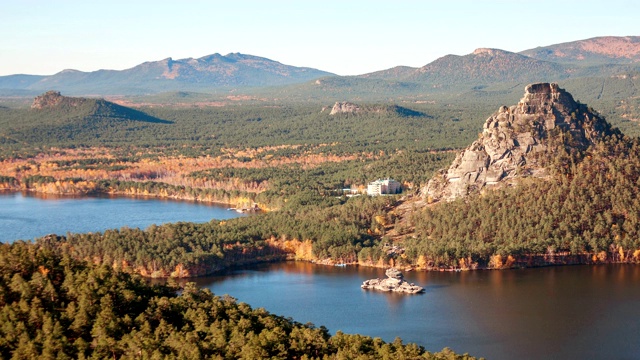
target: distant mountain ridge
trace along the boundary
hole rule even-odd
[[[18,96],[40,93],[52,89],[73,95],[145,95],[174,92],[196,92],[225,94],[230,91],[253,92],[259,89],[261,96],[268,98],[309,100],[325,98],[344,100],[344,95],[353,100],[386,99],[396,96],[415,96],[427,93],[458,93],[481,90],[496,84],[502,84],[502,89],[511,89],[522,84],[538,82],[562,82],[570,79],[597,78],[599,82],[605,82],[607,78],[625,76],[634,79],[640,72],[640,36],[601,37],[535,48],[517,53],[493,48],[479,48],[467,55],[447,55],[419,68],[400,66],[356,76],[338,76],[331,73],[311,68],[290,66],[265,58],[237,53],[232,53],[224,56],[217,53],[199,58],[173,59],[146,62],[126,70],[101,70],[90,72],[65,70],[51,76],[13,75],[0,77],[0,95],[14,94]]]
[[[440,85],[463,84],[469,83],[471,79],[477,83],[514,82],[528,82],[543,78],[562,79],[568,77],[570,73],[566,67],[556,63],[535,59],[522,55],[498,49],[480,48],[465,56],[447,55],[419,68],[399,67],[363,75],[361,77],[381,79],[432,83]]]
[[[199,58],[190,58],[175,60],[171,58],[143,63],[132,68],[123,70],[101,70],[90,72],[85,72],[74,70],[65,70],[50,76],[22,75],[0,76],[0,89],[11,89],[30,90],[38,92],[54,89],[72,94],[141,94],[183,90],[210,90],[224,88],[242,88],[276,86],[302,82],[335,74],[311,68],[286,65],[266,58],[236,53],[232,53],[224,56],[217,53]]]
[[[541,60],[563,63],[600,65],[605,64],[630,64],[640,62],[640,36],[631,36],[621,37],[605,36],[546,46],[527,50],[520,52],[520,54]]]

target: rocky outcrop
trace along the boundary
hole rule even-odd
[[[386,279],[372,279],[364,281],[360,288],[370,290],[376,290],[388,292],[395,292],[413,294],[424,292],[424,288],[411,283],[411,284],[405,281],[401,272],[393,267],[384,272],[387,277]]]
[[[577,103],[570,94],[553,83],[539,83],[526,86],[524,96],[518,104],[510,107],[504,106],[486,120],[480,137],[457,156],[448,170],[443,170],[432,179],[422,190],[422,194],[428,202],[443,200],[448,201],[476,192],[488,186],[508,183],[516,178],[530,176],[543,177],[548,173],[544,163],[563,146],[566,151],[583,151],[607,134],[611,132],[610,125],[597,114],[589,110],[587,106]]]
[[[49,91],[36,97],[33,102],[31,106],[32,109],[38,109],[55,108],[64,105],[75,107],[86,101],[86,99],[82,98],[74,98],[62,96],[60,92],[56,91]]]
[[[355,114],[361,111],[361,107],[353,103],[347,102],[336,102],[333,107],[329,115],[342,114],[346,113],[351,114]]]

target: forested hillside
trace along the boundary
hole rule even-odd
[[[228,296],[219,297],[206,290],[197,289],[192,282],[176,293],[178,288],[170,286],[149,285],[140,278],[103,266],[75,260],[46,246],[17,242],[0,246],[0,357],[22,359],[118,358],[182,358],[255,359],[262,358],[285,359],[403,358],[412,359],[474,359],[466,355],[458,355],[447,349],[437,353],[430,353],[416,344],[403,344],[400,339],[390,343],[364,336],[339,333],[331,335],[325,327],[298,323],[290,319],[268,313],[263,309],[255,309]]]
[[[2,163],[0,185],[7,189],[76,194],[106,193],[166,197],[230,203],[242,207],[257,202],[264,210],[276,210],[258,216],[220,223],[167,225],[148,229],[123,229],[91,234],[71,234],[53,244],[76,258],[85,259],[153,277],[189,276],[206,274],[239,263],[293,258],[331,263],[355,263],[379,266],[398,264],[428,268],[502,267],[506,264],[524,266],[554,263],[637,262],[640,245],[635,242],[637,205],[635,200],[638,160],[637,140],[616,134],[585,150],[575,151],[568,148],[543,161],[551,178],[524,181],[517,186],[456,202],[422,209],[423,205],[412,196],[435,172],[453,159],[455,152],[429,150],[431,146],[463,143],[468,129],[476,126],[473,113],[482,109],[455,107],[440,109],[427,103],[412,107],[415,112],[398,112],[396,107],[364,104],[364,112],[333,114],[314,105],[267,107],[261,106],[179,109],[146,109],[150,115],[173,123],[150,125],[166,127],[179,126],[174,135],[184,137],[188,127],[194,134],[188,147],[169,133],[125,146],[37,150],[37,156],[11,151]],[[364,189],[368,181],[389,176],[403,183],[405,198],[342,198],[342,188]],[[339,141],[330,142],[336,134],[342,134]],[[144,131],[131,131],[139,137]],[[154,142],[167,145],[151,147]]]
[[[487,191],[480,195],[438,206],[427,208],[414,214],[412,220],[417,238],[404,241],[408,261],[423,266],[469,268],[477,267],[530,266],[550,264],[618,262],[640,262],[640,201],[638,194],[640,171],[640,150],[638,140],[623,140],[615,138],[588,151],[584,160],[578,163],[565,154],[560,154],[553,161],[554,176],[546,180],[523,181],[518,186],[495,191]]]

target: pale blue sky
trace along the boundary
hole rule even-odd
[[[169,57],[176,59],[234,52],[266,57],[289,65],[313,67],[343,75],[361,74],[400,65],[420,67],[446,54],[465,55],[480,47],[493,47],[516,52],[535,47],[605,35],[621,36],[640,35],[640,0],[594,1],[590,0],[434,1],[336,1],[332,0],[268,1],[235,0],[231,1],[63,0],[0,0],[0,75],[21,73],[48,75],[67,69],[90,71],[101,69],[126,69],[145,61],[154,61]]]

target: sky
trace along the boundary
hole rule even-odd
[[[465,55],[480,47],[496,48],[516,52],[532,48],[600,36],[640,36],[640,0],[594,0],[554,0],[396,1],[300,0],[296,1],[260,0],[191,1],[103,0],[0,0],[0,75],[19,74],[50,75],[66,69],[89,71],[104,69],[120,70],[133,67],[143,62],[165,59],[197,58],[215,53],[226,54],[236,52],[264,57],[289,65],[315,68],[343,75],[357,75],[385,69],[400,65],[420,67],[448,54]]]

